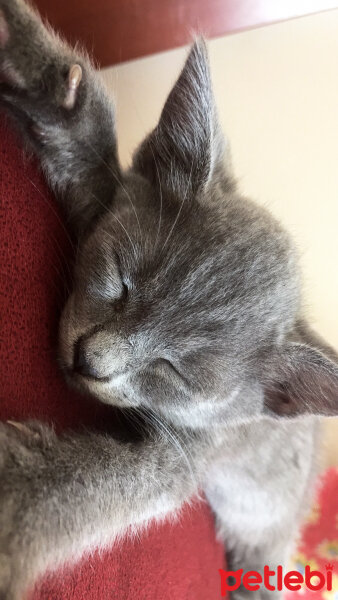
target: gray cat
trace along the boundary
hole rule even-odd
[[[203,490],[215,514],[218,535],[226,542],[230,569],[258,570],[284,563],[308,498],[316,454],[318,415],[338,414],[338,356],[309,329],[301,314],[300,287],[296,253],[285,231],[268,212],[240,195],[231,169],[228,146],[219,130],[204,43],[194,44],[181,74],[166,102],[158,125],[136,152],[131,169],[122,173],[117,158],[113,110],[88,59],[66,46],[21,0],[0,0],[0,98],[40,160],[45,174],[63,204],[79,242],[72,293],[64,310],[60,327],[60,358],[67,379],[77,388],[140,419],[143,429],[138,439],[121,440],[108,433],[72,433],[59,436],[41,423],[5,423],[0,426],[0,598],[18,600],[43,572],[79,558],[86,551],[109,544],[130,528],[143,528],[152,520],[162,520]],[[232,598],[268,598],[279,594],[268,590],[249,592],[240,586]]]

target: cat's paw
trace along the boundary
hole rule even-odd
[[[48,104],[49,117],[53,117],[53,107],[56,112],[63,109],[68,112],[75,106],[83,75],[83,65],[78,64],[76,56],[60,39],[44,26],[38,15],[27,5],[21,0],[0,0],[0,96],[4,102],[15,106],[29,116],[34,116],[34,104],[37,104],[43,120],[44,104]],[[54,118],[60,116],[55,113]]]
[[[28,445],[30,447],[36,446],[37,447],[46,447],[55,441],[55,434],[53,429],[38,421],[32,420],[24,422],[20,422],[12,420],[8,420],[5,424],[0,425],[5,427],[6,436],[11,438],[13,440],[14,433],[17,433],[16,442],[20,447]],[[14,431],[10,429],[14,427]]]
[[[53,431],[47,427],[33,421],[22,424],[13,421],[6,423],[0,423],[0,572],[0,600],[23,600],[24,592],[29,586],[35,575],[35,570],[38,566],[38,537],[31,535],[36,524],[31,520],[30,508],[34,506],[36,515],[36,506],[39,499],[39,489],[37,485],[36,472],[43,474],[44,462],[44,454],[49,452],[53,445],[56,437]]]

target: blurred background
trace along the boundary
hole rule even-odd
[[[80,40],[97,62],[108,89],[116,104],[119,150],[122,163],[128,165],[135,147],[156,123],[165,99],[181,68],[194,32],[203,33],[209,40],[210,59],[216,99],[223,128],[230,140],[235,171],[244,192],[270,209],[294,235],[300,251],[304,277],[304,296],[308,316],[314,327],[338,350],[338,87],[338,0],[98,0],[94,3],[86,0],[70,0],[65,1],[37,0],[37,4],[42,14],[72,42]],[[338,465],[338,419],[324,422],[326,434],[323,465]]]

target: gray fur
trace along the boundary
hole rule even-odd
[[[119,536],[175,513],[203,489],[216,515],[217,530],[226,543],[231,568],[258,569],[285,561],[308,497],[316,453],[317,415],[337,415],[338,368],[336,354],[311,332],[302,315],[297,255],[288,235],[269,213],[241,195],[230,167],[228,147],[220,131],[212,93],[205,46],[201,41],[194,44],[182,73],[168,99],[158,125],[136,152],[131,170],[122,173],[117,159],[113,111],[87,58],[70,49],[53,34],[21,0],[0,0],[0,98],[24,135],[27,145],[36,152],[53,189],[58,193],[80,244],[75,263],[73,291],[63,312],[60,327],[60,360],[69,383],[102,401],[117,406],[142,422],[143,434],[136,440],[100,433],[67,433],[59,437],[39,423],[0,425],[0,589],[5,600],[18,600],[42,572],[79,558],[83,553],[111,543]],[[83,78],[76,89],[69,88],[68,75],[73,64],[81,65]],[[268,597],[268,592],[257,592],[256,598]],[[233,595],[244,599],[245,589]]]

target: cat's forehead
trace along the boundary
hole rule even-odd
[[[265,334],[266,328],[286,319],[295,292],[292,253],[286,234],[268,213],[243,198],[225,195],[216,203],[212,197],[186,200],[167,197],[164,190],[155,190],[140,178],[128,181],[115,200],[111,210],[104,215],[92,237],[89,246],[94,250],[84,262],[86,268],[92,261],[94,273],[100,277],[102,264],[105,272],[116,271],[116,255],[120,274],[130,286],[130,301],[128,305],[128,328],[144,332],[149,343],[161,336],[167,340],[175,338],[176,342],[189,338],[190,345],[196,338],[196,346],[212,341],[219,345],[221,337],[227,344],[239,337],[246,338]]]
[[[132,217],[125,219],[117,212],[118,221],[114,218],[106,220],[103,231],[99,232],[96,247],[100,247],[102,252],[109,257],[113,248],[119,257],[119,263],[124,274],[129,276],[133,282],[138,281],[139,284],[157,286],[162,285],[169,289],[180,287],[183,282],[186,290],[193,289],[197,282],[208,278],[214,271],[218,271],[224,263],[224,252],[230,241],[226,234],[226,229],[213,225],[207,213],[203,214],[194,207],[187,207],[181,210],[177,206],[163,209],[161,215],[155,210],[148,210],[146,216],[139,213],[136,226],[131,227]]]
[[[98,223],[94,231],[94,237],[89,244],[92,248],[99,248],[108,255],[112,247],[121,254],[121,260],[131,267],[136,266],[139,273],[148,265],[152,264],[152,273],[156,274],[158,266],[166,270],[181,266],[185,268],[189,257],[193,267],[205,261],[210,263],[210,257],[217,255],[217,246],[221,247],[224,230],[221,221],[210,207],[202,206],[190,199],[180,198],[173,199],[165,190],[155,190],[140,177],[128,178],[115,196],[108,209]]]
[[[223,198],[218,203],[209,201],[207,195],[202,201],[166,198],[165,191],[154,190],[139,177],[126,182],[109,210],[100,221],[89,244],[95,262],[97,255],[109,262],[112,256],[117,254],[122,272],[140,285],[150,286],[150,290],[157,286],[163,286],[169,294],[171,290],[183,290],[187,294],[203,286],[204,290],[220,287],[225,279],[230,285],[238,287],[248,278],[251,286],[259,282],[263,270],[264,276],[277,277],[289,259],[290,252],[289,241],[285,234],[268,213],[245,200],[235,197]]]

